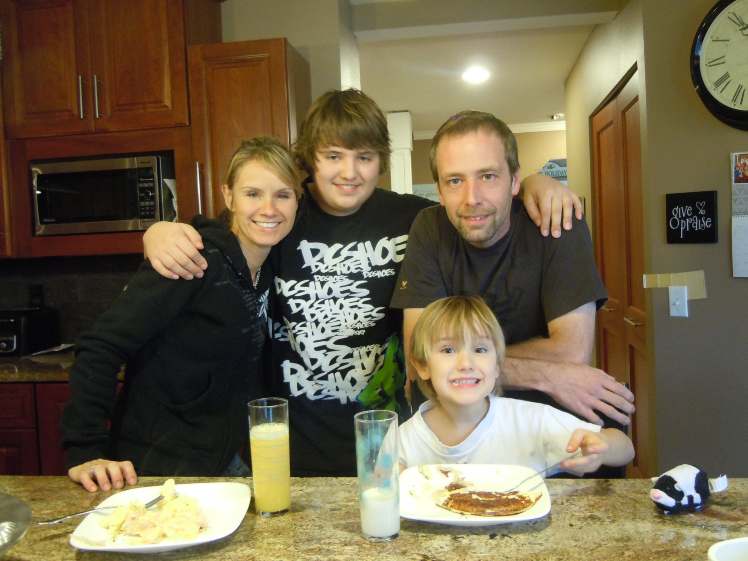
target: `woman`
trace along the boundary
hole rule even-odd
[[[70,373],[71,399],[62,416],[63,440],[69,477],[90,491],[134,484],[138,475],[213,475],[232,474],[243,465],[237,455],[247,441],[246,402],[261,392],[257,365],[267,330],[267,298],[272,276],[265,263],[271,248],[289,233],[294,221],[301,191],[299,174],[287,149],[273,138],[258,138],[243,142],[232,157],[222,189],[228,213],[225,226],[199,219],[194,223],[204,240],[203,255],[212,266],[202,279],[186,283],[164,279],[145,262],[110,309],[99,318],[93,329],[79,338],[76,362]],[[125,385],[115,400],[118,372],[123,362],[126,366]]]

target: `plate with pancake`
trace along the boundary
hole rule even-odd
[[[528,521],[544,517],[550,512],[551,502],[547,488],[541,476],[527,480],[517,490],[511,487],[536,472],[530,468],[516,465],[446,464],[411,466],[400,474],[400,514],[404,519],[460,526],[485,526]]]

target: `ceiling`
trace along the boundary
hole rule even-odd
[[[479,21],[466,21],[438,24],[432,13],[428,24],[353,30],[358,42],[362,88],[386,111],[407,110],[411,113],[415,138],[429,138],[447,117],[463,109],[474,109],[493,113],[512,126],[515,132],[564,129],[564,121],[552,121],[551,114],[564,112],[564,82],[595,25],[612,20],[616,11],[595,12],[542,16],[536,12],[530,17],[492,18],[490,13]],[[464,69],[473,64],[482,64],[492,73],[489,80],[479,85],[471,85],[460,80]],[[368,0],[365,4],[378,4],[389,10],[414,3],[406,0],[394,3]]]

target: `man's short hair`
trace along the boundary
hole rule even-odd
[[[380,155],[380,175],[389,170],[390,142],[386,118],[376,103],[369,97],[358,89],[330,90],[317,98],[313,103],[300,127],[298,138],[294,146],[294,150],[299,166],[312,176],[315,169],[316,153],[319,149],[335,145],[351,150],[362,149],[372,149]]]
[[[497,367],[501,370],[505,354],[505,342],[502,330],[493,312],[479,296],[451,296],[434,301],[423,310],[414,327],[410,343],[409,358],[415,365],[426,366],[429,360],[433,343],[438,339],[446,337],[455,339],[458,344],[463,345],[468,336],[486,337],[492,340],[496,351]],[[417,380],[418,387],[425,396],[432,400],[438,399],[430,380],[424,380],[418,375]],[[501,395],[500,376],[493,390],[496,395]]]
[[[429,155],[431,172],[434,180],[438,185],[439,179],[436,158],[436,154],[440,141],[444,138],[450,136],[460,136],[481,130],[495,133],[503,143],[506,159],[511,175],[515,175],[519,169],[517,144],[515,136],[504,122],[489,113],[470,110],[465,110],[454,115],[441,125],[433,138]]]

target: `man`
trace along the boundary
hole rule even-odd
[[[404,376],[395,359],[402,316],[388,307],[405,250],[412,221],[420,210],[433,204],[428,200],[375,188],[382,173],[386,172],[390,147],[385,117],[375,102],[358,90],[330,91],[314,101],[301,127],[295,149],[296,157],[312,178],[291,234],[277,246],[271,258],[275,273],[272,332],[266,372],[268,394],[289,398],[292,471],[295,475],[355,475],[353,414],[361,409],[394,407],[395,394],[403,386]],[[144,237],[146,253],[156,271],[170,277],[199,275],[205,261],[195,248],[200,239],[187,225],[157,224]],[[549,191],[547,183],[532,189],[541,198]]]
[[[406,350],[414,324],[425,305],[446,295],[481,295],[500,321],[508,344],[502,382],[506,389],[523,391],[507,393],[511,396],[554,404],[601,425],[601,414],[625,425],[634,409],[632,393],[605,372],[588,366],[592,356],[596,308],[606,300],[606,292],[596,271],[588,228],[580,221],[560,239],[542,237],[515,197],[520,189],[516,140],[506,125],[491,114],[465,110],[449,119],[438,131],[433,140],[430,157],[433,177],[438,184],[441,206],[427,208],[418,215],[410,231],[408,249],[390,305],[404,309],[404,334]]]

